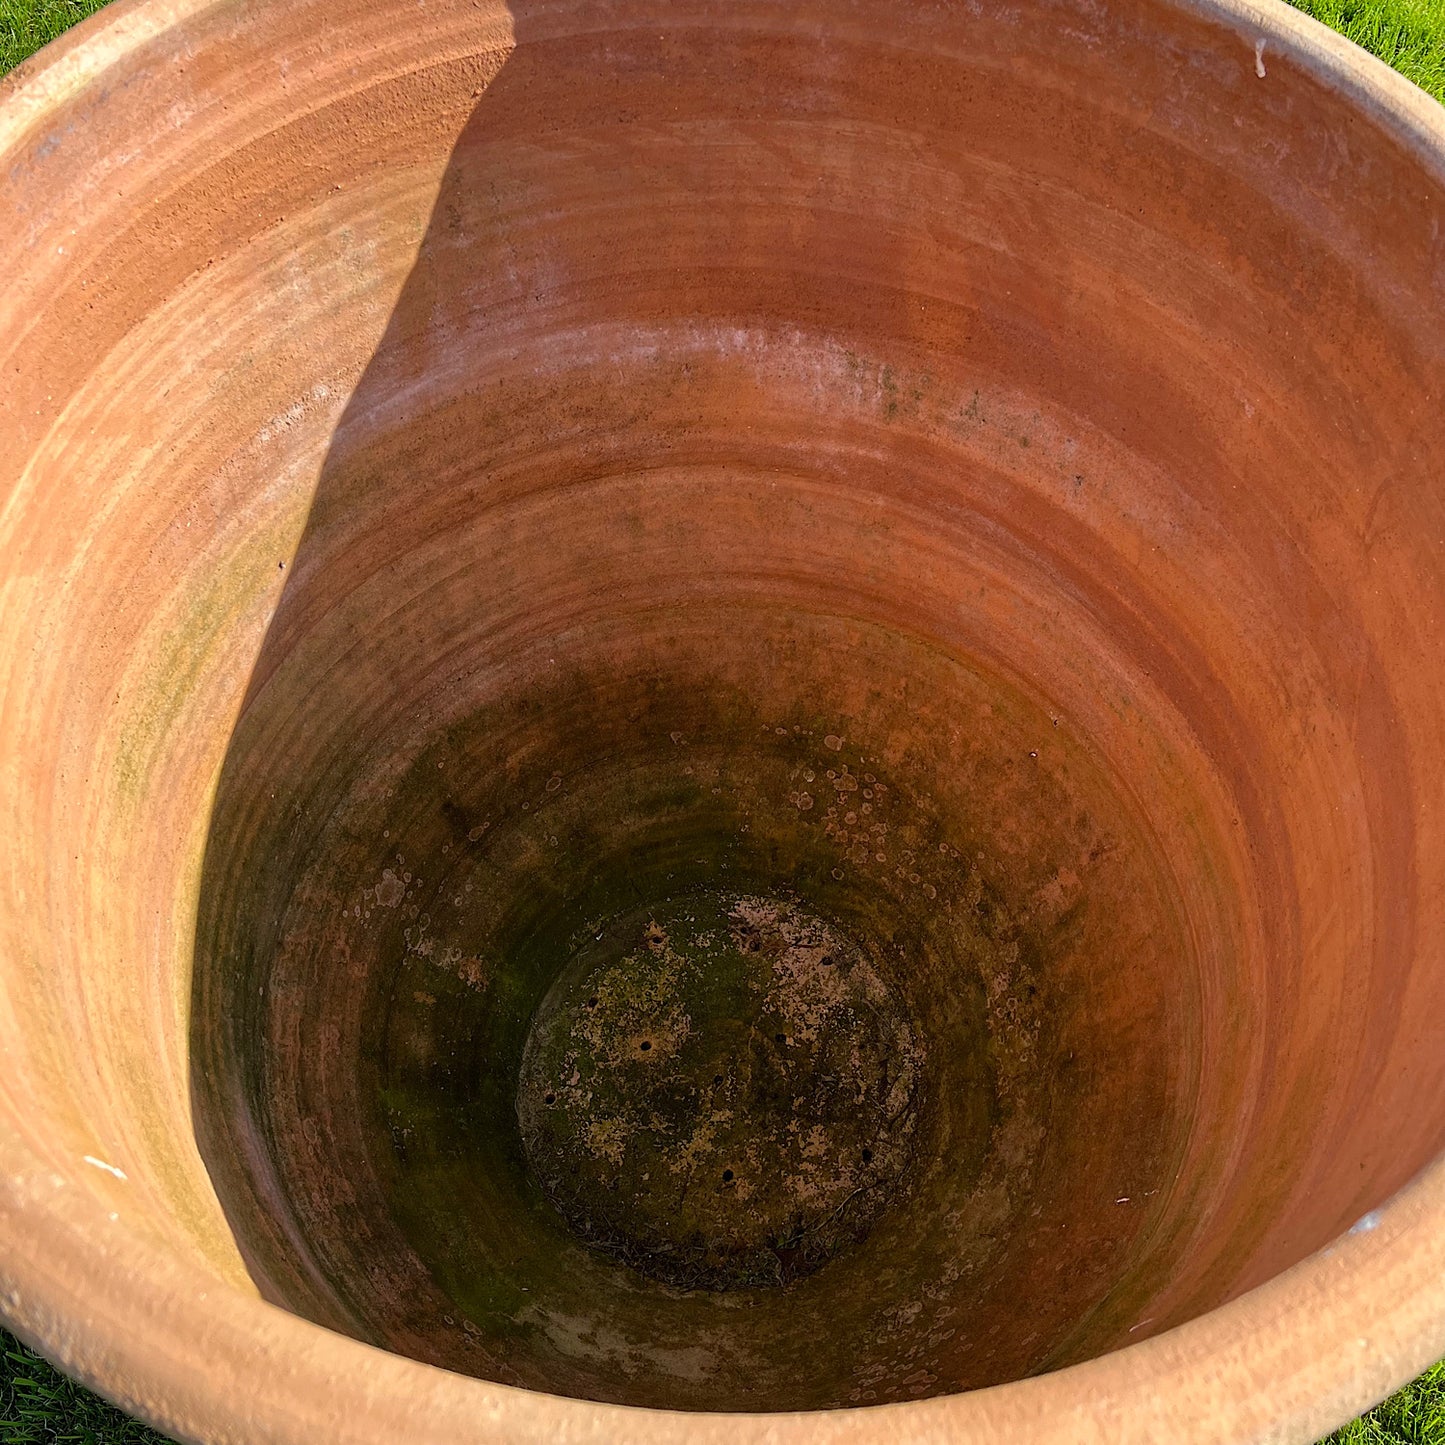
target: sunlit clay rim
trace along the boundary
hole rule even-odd
[[[1226,1306],[1145,1342],[1043,1377],[919,1403],[793,1415],[684,1414],[593,1404],[465,1378],[359,1344],[260,1301],[230,1292],[211,1274],[112,1221],[87,1188],[60,1188],[14,1203],[0,1248],[0,1308],[20,1333],[68,1372],[180,1439],[307,1442],[492,1441],[779,1442],[1060,1442],[1307,1442],[1383,1397],[1445,1352],[1445,1160],[1436,1160],[1395,1197],[1330,1246]],[[1178,8],[1235,30],[1241,46],[1288,54],[1409,150],[1424,169],[1445,175],[1445,110],[1386,66],[1278,0],[1175,0]],[[0,82],[0,159],[85,88],[101,86],[147,41],[225,0],[118,0]],[[34,1179],[52,1165],[0,1123],[0,1173],[13,1180]]]

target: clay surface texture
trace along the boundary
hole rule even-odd
[[[887,5],[840,0],[117,1],[0,84],[0,1117],[0,1315],[64,1367],[186,1442],[792,1445],[1310,1442],[1445,1353],[1445,685],[1445,123],[1422,94],[1274,0],[1034,0]]]

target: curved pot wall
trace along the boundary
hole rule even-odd
[[[0,89],[0,194],[17,223],[0,243],[3,512],[4,1006],[0,1306],[25,1337],[166,1427],[196,1439],[384,1439],[417,1399],[428,1439],[751,1433],[1143,1439],[1178,1412],[1198,1439],[1310,1439],[1445,1350],[1438,1278],[1445,1107],[1441,653],[1445,148],[1437,109],[1300,18],[1240,5],[1040,0],[1009,8],[685,3],[261,6],[147,3],[109,9]]]

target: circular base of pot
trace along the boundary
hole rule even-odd
[[[784,898],[701,892],[633,911],[590,937],[551,989],[532,1023],[522,1067],[517,1111],[529,1160],[545,1192],[583,1241],[638,1270],[683,1288],[723,1289],[784,1283],[810,1273],[861,1237],[887,1203],[911,1153],[924,1060],[905,1006],[866,952],[824,917]]]

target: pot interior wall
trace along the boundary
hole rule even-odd
[[[48,744],[57,864],[41,914],[83,913],[66,952],[16,975],[37,1025],[23,1065],[68,1146],[126,1159],[162,1235],[280,1305],[359,1339],[461,1372],[567,1395],[680,1409],[804,1409],[912,1399],[998,1383],[1098,1355],[1202,1313],[1306,1256],[1393,1191],[1445,1143],[1442,1062],[1417,1020],[1442,1006],[1439,771],[1445,716],[1427,681],[1440,647],[1441,407],[1440,242],[1401,205],[1424,186],[1398,142],[1362,124],[1328,151],[1344,102],[1293,62],[1180,6],[1046,0],[1009,12],[630,2],[399,15],[363,6],[344,50],[308,49],[322,11],[298,4],[263,34],[192,21],[196,94],[217,105],[225,74],[294,62],[297,94],[247,118],[187,190],[174,177],[201,142],[169,139],[133,185],[134,224],[37,309],[31,344],[50,394],[14,392],[16,577],[43,579],[16,604],[54,654],[11,663],[39,704],[70,703]]]

